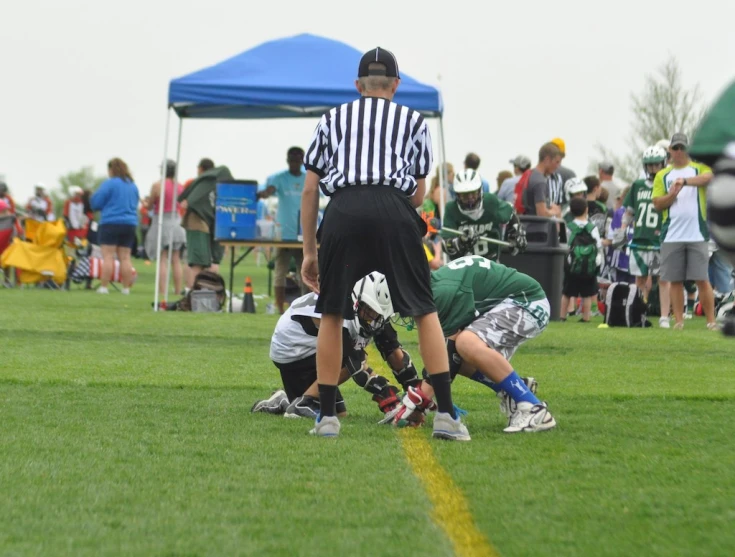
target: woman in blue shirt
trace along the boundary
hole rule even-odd
[[[131,249],[134,242],[138,220],[137,210],[139,203],[139,192],[125,162],[118,158],[113,158],[108,163],[108,180],[104,181],[90,199],[92,209],[101,212],[99,238],[103,259],[101,278],[101,285],[96,292],[107,294],[109,282],[113,277],[115,257],[119,260],[123,294],[128,294],[132,281]]]

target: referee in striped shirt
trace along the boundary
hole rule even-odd
[[[413,109],[391,102],[400,82],[397,60],[389,50],[377,48],[364,54],[359,63],[356,87],[361,96],[358,100],[333,108],[320,119],[305,157],[307,173],[302,198],[302,219],[304,257],[302,271],[303,282],[319,293],[317,309],[322,315],[317,344],[317,370],[320,398],[320,415],[311,433],[322,436],[337,436],[340,426],[335,414],[335,395],[342,361],[341,342],[343,319],[353,319],[356,308],[351,299],[352,286],[371,271],[380,271],[387,279],[394,309],[404,317],[414,317],[418,329],[421,354],[435,390],[438,412],[434,422],[434,437],[469,441],[467,429],[455,414],[451,394],[448,354],[430,288],[430,271],[422,244],[427,227],[415,210],[422,204],[425,193],[425,179],[432,166],[431,136],[423,116]],[[331,198],[318,233],[316,229],[319,193],[318,189]],[[425,408],[433,403],[418,391],[417,407]],[[317,238],[320,244],[317,258]]]

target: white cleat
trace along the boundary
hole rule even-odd
[[[324,417],[318,416],[314,428],[310,432],[311,435],[323,437],[338,437],[340,430],[340,424],[339,419],[335,416],[328,416]]]
[[[500,410],[509,420],[516,409],[516,402],[512,399],[508,393],[504,391],[500,391],[496,396],[500,399]],[[532,377],[521,377],[521,379],[531,393],[536,394],[538,385],[537,381]]]
[[[274,414],[283,414],[289,405],[286,393],[282,390],[278,390],[273,393],[271,397],[265,400],[257,401],[252,407],[250,411],[254,413],[259,412]]]
[[[660,317],[658,322],[659,324],[659,328],[670,329],[671,327],[670,322],[670,318],[668,317]]]
[[[517,404],[516,410],[510,418],[508,426],[503,431],[507,433],[528,432],[536,432],[548,430],[554,428],[556,424],[555,420],[549,411],[545,402],[540,403],[535,405],[529,402],[521,402]]]
[[[470,441],[471,438],[466,427],[461,421],[459,417],[453,419],[449,413],[442,413],[438,412],[434,419],[432,437],[438,439],[458,441]]]

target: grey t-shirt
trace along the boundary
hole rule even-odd
[[[536,215],[536,203],[545,202],[548,208],[547,193],[547,178],[541,172],[534,168],[530,174],[527,188],[524,194],[524,205],[526,209],[526,214],[532,215]]]
[[[613,209],[615,208],[615,201],[621,190],[621,189],[615,182],[611,181],[602,181],[600,185],[607,189],[609,195],[606,204],[608,208]]]

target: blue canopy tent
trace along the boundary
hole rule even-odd
[[[169,83],[168,108],[163,161],[167,158],[168,142],[171,110],[179,117],[178,145],[176,159],[178,168],[183,118],[248,119],[318,117],[334,106],[355,100],[359,95],[354,86],[361,52],[341,42],[309,34],[299,35],[266,42],[220,63],[173,80]],[[422,84],[401,71],[401,82],[394,100],[419,111],[426,116],[439,118],[440,161],[444,154],[442,116],[443,108],[441,94],[436,88]],[[163,201],[160,205],[157,257],[160,257]],[[158,308],[158,288],[153,308]],[[163,163],[161,183],[165,180]],[[156,286],[159,279],[157,265]]]

